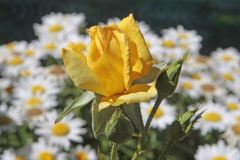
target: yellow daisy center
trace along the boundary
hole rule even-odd
[[[29,70],[25,69],[21,71],[20,74],[22,77],[28,77],[32,74],[31,73]]]
[[[77,152],[75,156],[76,158],[76,160],[88,160],[88,156],[87,153],[83,152]]]
[[[211,159],[213,160],[226,160],[228,159],[224,156],[216,156]]]
[[[41,152],[38,157],[38,160],[54,160],[55,159],[53,154],[49,152]]]
[[[224,54],[222,57],[225,62],[231,61],[232,60],[232,56],[227,54]]]
[[[56,135],[57,136],[64,136],[68,134],[70,130],[69,126],[67,125],[69,124],[63,123],[57,123],[53,125],[52,130],[52,134]]]
[[[13,120],[9,117],[5,115],[0,115],[0,126],[5,126],[11,123],[12,121]]]
[[[53,43],[48,43],[44,45],[44,48],[48,51],[54,51],[56,49],[56,45]]]
[[[237,122],[240,123],[240,115],[237,115],[236,118]]]
[[[233,81],[234,79],[233,75],[230,73],[227,73],[223,74],[223,79],[226,81]]]
[[[23,61],[22,57],[18,56],[13,56],[8,62],[8,64],[13,65],[15,66],[23,63]]]
[[[174,48],[176,46],[174,42],[170,40],[164,40],[162,43],[163,46],[167,48]]]
[[[233,125],[232,130],[236,135],[240,135],[240,124],[238,124],[234,126]]]
[[[184,82],[182,85],[183,90],[191,90],[193,87],[193,85],[189,82]]]
[[[43,112],[41,109],[37,108],[31,108],[33,109],[28,109],[26,113],[27,113],[27,116],[32,117],[41,115]]]
[[[55,66],[51,67],[49,72],[54,75],[58,75],[56,76],[61,75],[65,74],[65,73],[64,69],[60,66]]]
[[[188,49],[188,45],[184,43],[182,43],[179,45],[182,49],[186,49],[184,50]]]
[[[235,72],[239,74],[240,74],[240,69],[236,69]]]
[[[14,88],[14,87],[10,85],[6,87],[5,90],[7,93],[12,93]]]
[[[195,60],[197,60],[195,61],[201,64],[206,64],[208,60],[208,58],[209,57],[200,55],[198,56],[197,56]]]
[[[180,39],[187,39],[188,37],[189,36],[185,33],[179,33],[178,35]]]
[[[36,97],[32,97],[28,99],[27,102],[28,106],[31,107],[35,107],[41,104],[42,104],[42,100]]]
[[[201,86],[203,90],[207,92],[211,92],[215,91],[216,88],[215,87],[213,84],[204,84]]]
[[[25,54],[30,57],[34,55],[34,51],[32,50],[27,50],[26,49]]]
[[[238,104],[233,102],[227,104],[227,108],[230,110],[237,110],[238,108]]]
[[[20,156],[16,156],[15,160],[24,160],[24,158]]]
[[[155,119],[162,117],[164,114],[163,109],[162,111],[161,107],[159,107],[156,112],[154,116]],[[152,109],[152,107],[149,107],[147,111],[148,111],[149,115],[151,113]]]
[[[33,85],[31,89],[33,93],[41,93],[45,92],[45,87],[44,87],[41,85]]]
[[[215,112],[207,112],[209,113],[205,113],[203,116],[203,119],[206,121],[214,122],[218,122],[222,120],[222,119],[221,115]]]
[[[12,42],[9,43],[5,45],[7,49],[12,50],[15,48],[15,44]]]
[[[201,75],[197,73],[195,73],[191,75],[191,78],[195,80],[200,80],[201,79]]]
[[[59,32],[63,30],[63,26],[60,24],[53,24],[55,25],[51,25],[48,29],[49,29],[49,32],[55,33]]]

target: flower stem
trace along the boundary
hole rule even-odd
[[[146,137],[149,129],[150,127],[150,125],[157,110],[163,98],[162,97],[158,97],[148,118],[146,123],[142,134],[139,138],[138,140],[137,149],[134,154],[131,160],[137,160],[139,155],[140,155],[141,152],[142,154],[142,149],[145,142]]]
[[[143,136],[145,137],[147,134],[148,130],[150,127],[150,125],[155,114],[162,100],[162,98],[160,97],[158,97],[154,105],[153,109],[152,109],[150,114],[147,120],[146,124],[144,128],[144,132]]]
[[[113,143],[112,146],[111,155],[110,156],[110,160],[117,160],[117,156],[118,158],[117,153],[118,147],[116,143]]]
[[[174,141],[173,140],[169,140],[167,144],[163,149],[161,154],[159,160],[165,160],[165,157],[170,149],[174,143]]]

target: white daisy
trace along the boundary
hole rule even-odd
[[[236,124],[232,125],[230,125],[224,134],[224,137],[227,141],[229,145],[234,146],[240,145],[240,110],[236,111],[235,111],[233,115],[237,122]]]
[[[190,55],[186,61],[185,62],[182,69],[183,72],[198,73],[204,71],[205,71],[210,67],[211,61],[211,57],[200,55]]]
[[[68,77],[65,71],[65,68],[63,66],[59,65],[51,65],[53,66],[46,67],[44,72],[52,79],[56,82],[60,84],[60,85],[64,85],[63,83],[66,78]]]
[[[189,50],[191,53],[196,54],[198,53],[200,48],[201,48],[201,43],[202,37],[197,34],[196,31],[192,30],[188,31],[189,30],[184,29],[184,27],[180,25],[179,24],[175,30],[175,28],[171,28],[163,30],[163,35],[166,36],[170,37],[174,37],[175,40],[176,38],[178,42],[178,46],[184,49],[185,50]]]
[[[23,156],[19,154],[18,154],[12,150],[10,148],[9,150],[5,150],[2,155],[1,154],[0,160],[25,160],[27,159]]]
[[[37,61],[35,61],[29,58],[28,57],[27,59],[25,55],[21,53],[22,54],[12,54],[6,57],[5,63],[5,67],[3,73],[4,76],[13,77],[15,77],[19,75],[21,71],[25,69],[25,68],[29,68],[34,67],[39,65],[39,62]]]
[[[41,75],[44,74],[44,68],[40,66],[30,66],[32,67],[25,68],[21,70],[19,74],[19,78],[27,78],[32,77],[37,75]]]
[[[213,130],[217,130],[221,132],[226,130],[229,125],[233,125],[236,122],[232,115],[233,114],[228,113],[225,107],[217,103],[215,103],[208,101],[210,102],[204,103],[204,108],[202,109],[206,109],[202,116],[202,118],[198,120],[199,121],[195,124],[195,128],[200,129],[202,134],[202,135],[206,135],[209,132]]]
[[[13,84],[12,80],[5,78],[0,78],[0,97],[2,101],[6,102],[10,100],[11,98],[11,96],[13,92],[14,87]]]
[[[38,135],[47,138],[50,143],[53,144],[64,147],[67,151],[70,147],[71,143],[71,141],[76,142],[82,142],[83,138],[82,139],[82,134],[86,133],[86,129],[82,127],[85,123],[82,119],[78,118],[73,118],[73,114],[70,114],[63,119],[62,121],[55,124],[55,121],[58,115],[56,111],[52,111],[47,114],[46,115],[44,120],[37,126],[36,133]]]
[[[178,92],[182,94],[189,95],[189,96],[194,98],[198,98],[200,97],[199,93],[197,89],[198,82],[193,80],[192,78],[184,77],[183,77],[179,79],[179,83],[177,87],[177,91],[175,92]]]
[[[182,57],[186,52],[186,51],[178,46],[178,43],[176,38],[174,37],[164,36],[160,39],[159,43],[161,48],[160,50],[162,54],[166,55],[165,60],[170,60],[170,61],[178,59]]]
[[[73,154],[74,154],[74,156],[73,160],[97,160],[97,156],[95,150],[94,150],[89,146],[88,145],[84,147],[80,145],[78,146],[77,146]]]
[[[240,110],[240,101],[239,97],[235,96],[231,95],[233,96],[227,96],[223,99],[222,100],[225,105],[225,106],[228,110],[229,111],[233,112],[238,111]]]
[[[231,47],[230,48],[226,48],[226,49],[219,48],[215,51],[212,54],[213,59],[214,59],[213,63],[214,63],[213,65],[221,66],[222,65],[226,67],[239,67],[240,58],[239,53],[235,48]]]
[[[34,29],[37,36],[41,39],[42,39],[42,37],[46,38],[62,40],[67,36],[70,34],[77,34],[79,31],[80,27],[84,27],[85,25],[85,16],[83,13],[75,14],[77,13],[69,14],[56,13],[52,13],[43,17],[42,18],[42,24],[34,24]]]
[[[17,108],[13,107],[14,106],[9,107],[5,104],[1,104],[0,107],[0,134],[3,131],[14,129],[15,126],[17,125],[21,125],[23,121],[23,116],[19,111]]]
[[[31,151],[30,156],[31,160],[66,160],[66,154],[59,152],[61,150],[56,146],[54,146],[50,144],[46,141],[44,139],[40,138],[38,142],[33,144],[32,145],[32,153]]]
[[[15,99],[13,99],[13,104],[15,104],[17,106],[21,106],[22,110],[23,109],[29,108],[27,109],[34,108],[42,108],[49,109],[55,107],[57,104],[56,97],[55,95],[41,94],[37,94],[30,92],[22,92],[20,91],[15,94],[14,95]],[[40,88],[37,90],[40,91]],[[36,89],[34,88],[35,90],[33,91],[36,91]]]
[[[36,45],[35,41],[32,41],[32,42],[26,45],[26,47],[22,52],[22,53],[26,58],[34,60],[37,60],[41,58],[42,54],[39,49]]]
[[[231,88],[233,89],[231,91],[237,96],[239,97],[240,95],[240,80],[239,75],[237,79],[237,80],[233,82]]]
[[[41,74],[42,75],[37,75],[29,77],[30,78],[20,79],[19,82],[14,86],[16,86],[14,90],[14,94],[18,97],[17,95],[21,95],[27,92],[38,95],[39,94],[56,95],[61,91],[61,90],[60,86],[49,77],[47,75]]]
[[[226,89],[221,86],[216,82],[218,81],[211,76],[213,75],[202,74],[203,77],[201,79],[198,84],[200,84],[196,87],[198,87],[198,91],[200,95],[204,96],[207,100],[210,100],[215,97],[218,98],[225,96],[227,91],[226,90]]]
[[[216,76],[218,78],[216,78],[219,82],[221,84],[225,87],[231,90],[234,89],[234,85],[233,85],[237,80],[240,76],[239,77],[238,73],[234,72],[234,69],[226,66],[227,65],[222,65],[218,66],[213,66],[213,71],[212,71]]]
[[[52,40],[47,38],[43,38],[38,40],[37,40],[33,42],[36,47],[36,49],[37,47],[39,51],[40,49],[41,54],[41,58],[46,58],[44,57],[49,56],[53,57],[57,59],[61,58],[60,57],[61,48],[63,48],[66,43],[66,39],[59,41],[61,40]]]
[[[4,54],[6,56],[13,53],[19,53],[26,48],[27,42],[25,41],[13,41],[15,42],[10,42],[6,44],[0,46],[1,55],[2,54]]]
[[[169,125],[175,120],[176,112],[176,111],[175,107],[168,104],[167,103],[166,101],[163,101],[157,110],[154,117],[152,122],[151,125],[153,128],[157,128],[161,130],[166,128]],[[144,121],[146,121],[149,115],[150,114],[155,102],[155,100],[151,100],[148,102],[144,102],[140,103],[141,108]]]
[[[46,113],[53,108],[57,106],[56,95],[40,94],[34,94],[30,92],[23,92],[19,91],[18,94],[14,94],[15,99],[12,100],[12,102],[20,112],[20,113],[24,115],[24,119],[29,122],[28,123],[30,127],[33,127],[41,121]],[[40,91],[40,90],[41,89],[37,90]]]
[[[240,153],[239,149],[228,146],[225,145],[223,141],[219,141],[217,144],[213,145],[208,145],[199,146],[199,147],[195,155],[195,159],[198,160],[239,160],[240,158]]]

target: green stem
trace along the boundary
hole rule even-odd
[[[154,105],[153,109],[152,109],[150,114],[148,118],[144,128],[144,132],[143,136],[144,138],[147,134],[148,130],[150,127],[150,125],[155,114],[162,100],[162,98],[160,97],[158,97]]]
[[[169,141],[165,147],[164,147],[160,156],[159,160],[165,160],[165,157],[170,149],[174,143],[174,141],[173,140],[169,140]]]
[[[117,153],[118,147],[116,143],[113,143],[112,146],[111,155],[110,156],[110,160],[117,160],[118,153],[117,155]]]
[[[143,133],[138,140],[137,149],[134,154],[131,160],[137,160],[139,155],[140,155],[141,152],[144,144],[145,142],[145,138],[147,135],[148,131],[150,127],[150,125],[157,110],[163,98],[162,97],[158,97],[149,116],[145,125]]]
[[[135,151],[135,152],[131,160],[137,160],[137,159],[139,155],[138,151]]]

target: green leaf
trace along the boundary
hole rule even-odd
[[[133,86],[135,84],[143,84],[150,83],[154,81],[158,78],[161,73],[164,67],[165,69],[166,65],[165,63],[161,63],[157,64],[153,65],[153,66],[147,75],[141,78],[137,79],[132,82]]]
[[[87,91],[84,92],[84,93],[72,102],[69,106],[65,107],[64,111],[61,113],[59,115],[55,121],[55,123],[59,122],[60,121],[68,114],[72,111],[77,108],[81,108],[87,104],[95,98],[95,97],[94,93]]]
[[[177,120],[173,122],[170,128],[170,135],[169,133],[171,140],[176,141],[177,141],[182,138],[185,134],[182,129],[182,127],[179,122],[179,120],[178,122]]]
[[[205,111],[205,110],[197,114],[194,118],[186,128],[185,130],[184,130],[187,135],[189,132],[190,132],[193,127],[193,126],[197,121],[198,120],[200,119],[202,115]],[[194,114],[198,111],[196,110]]]
[[[99,149],[99,153],[100,153],[105,156],[109,156],[109,155],[111,148],[110,142],[105,135],[100,135],[98,138]]]
[[[104,133],[107,123],[111,118],[116,109],[116,107],[109,107],[100,111],[98,109],[98,100],[95,99],[92,104],[92,127],[94,134],[95,137],[97,138],[102,135],[104,135]]]
[[[184,61],[188,55],[188,53],[186,53],[183,58],[173,63],[172,63],[165,68],[163,72],[162,72],[158,78],[156,83],[156,87],[158,91],[158,96],[164,98],[165,98],[172,94],[175,90],[178,83],[179,76],[181,71],[182,65]]]
[[[171,139],[175,141],[180,141],[184,139],[191,131],[193,127],[193,126],[197,120],[201,118],[201,114],[202,115],[204,111],[201,112],[196,115],[195,115],[198,110],[199,109],[196,109],[192,111],[188,111],[178,116],[176,120],[171,126],[170,131]]]
[[[196,112],[198,110],[193,110],[195,111],[188,111],[182,114],[180,114],[177,118],[177,119],[182,126],[189,122],[192,117]]]
[[[105,136],[108,137],[114,132],[115,128],[119,118],[121,117],[121,113],[122,114],[120,109],[118,107],[113,114],[111,118],[107,123],[104,131]]]
[[[113,133],[109,136],[109,140],[110,140],[118,144],[124,143],[125,142],[131,138],[133,134],[134,129],[132,124],[130,120],[126,117],[122,115],[118,120],[118,121],[116,125],[116,127]]]
[[[137,133],[138,132],[142,132],[144,128],[144,126],[141,112],[139,104],[127,104],[129,105],[124,105],[123,107],[124,113],[131,121],[134,126],[134,127]]]

